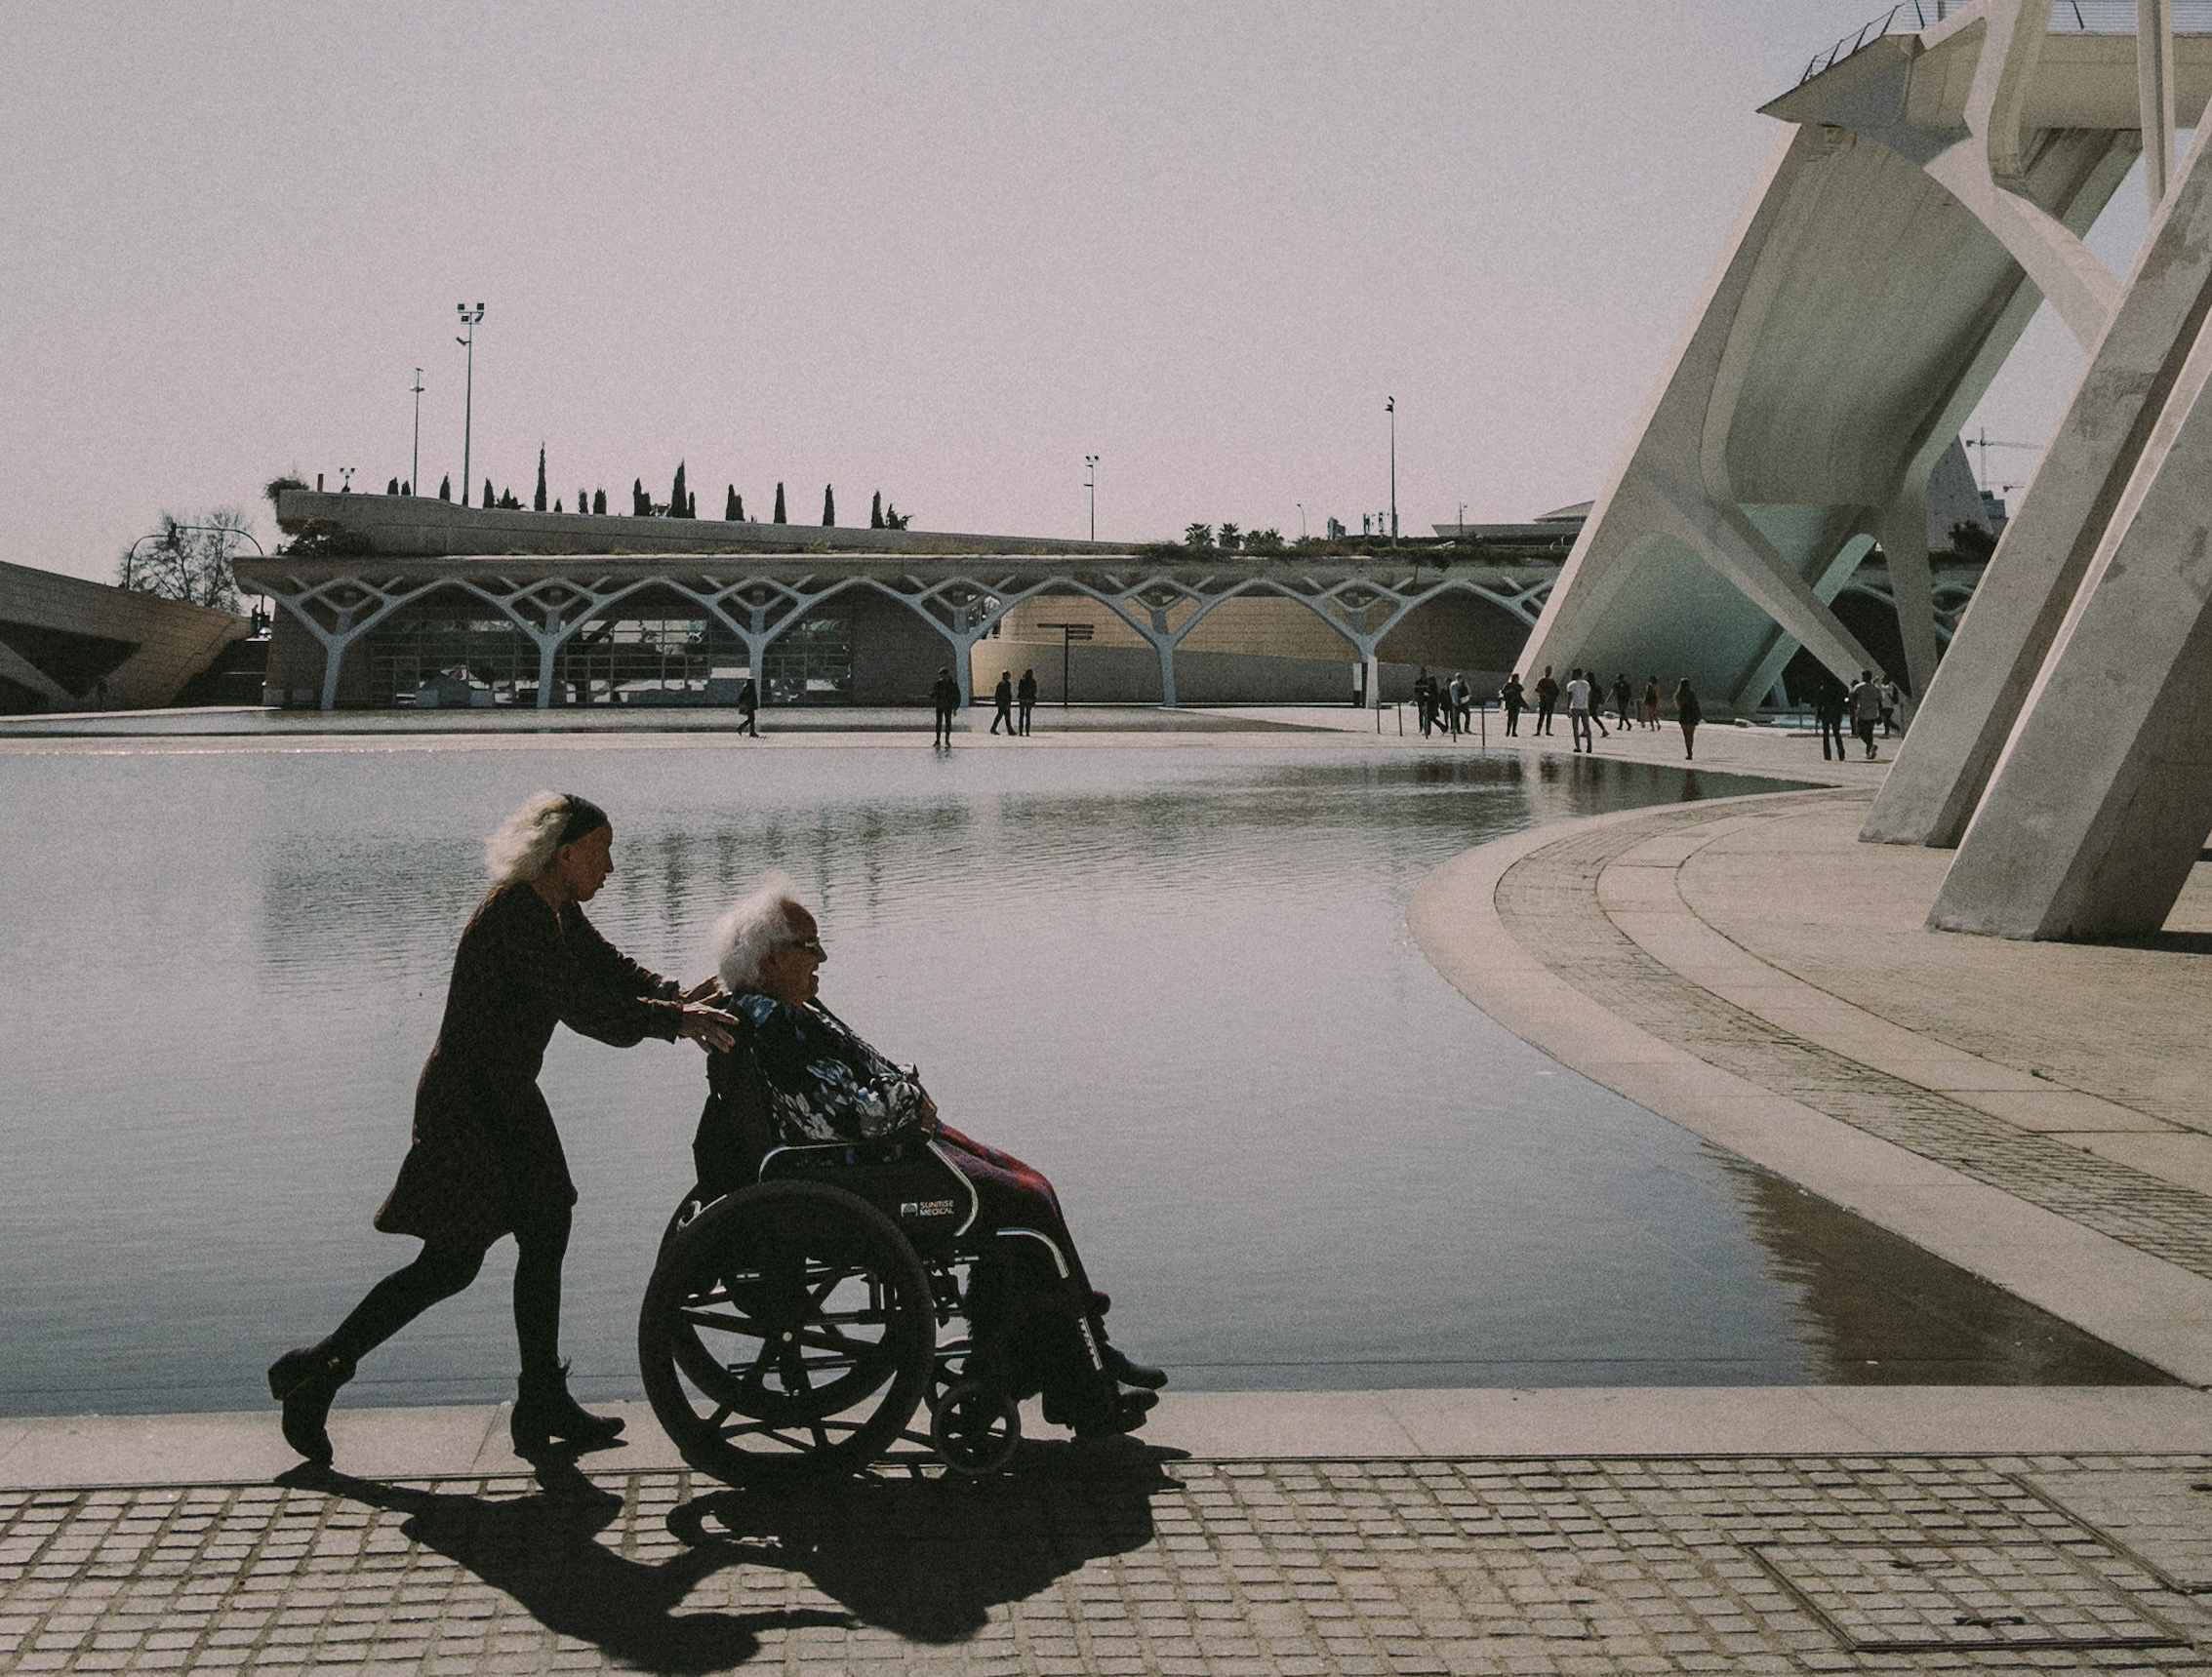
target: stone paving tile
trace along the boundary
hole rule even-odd
[[[1642,1459],[1123,1463],[971,1485],[907,1473],[835,1486],[738,1492],[679,1472],[431,1481],[0,1495],[0,1670],[446,1674],[575,1670],[994,1673],[1632,1673],[2197,1668],[2212,1651],[2212,1607],[2093,1524],[2124,1504],[2159,1541],[2201,1540],[2157,1490],[2212,1480],[2212,1457]]]
[[[1506,873],[1495,894],[1501,919],[1521,945],[1588,996],[1702,1060],[2200,1276],[2212,1277],[2212,1197],[2050,1137],[2028,1132],[1960,1101],[1876,1070],[1796,1035],[1718,996],[1650,956],[1620,930],[1598,902],[1597,878],[1618,857],[1654,837],[1723,819],[1695,808],[1575,833],[1530,854]]]

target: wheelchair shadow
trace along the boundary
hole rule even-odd
[[[762,1651],[762,1631],[806,1626],[853,1627],[851,1616],[817,1609],[749,1614],[675,1611],[700,1581],[748,1557],[731,1548],[693,1548],[657,1564],[626,1559],[596,1539],[623,1514],[624,1498],[589,1480],[569,1457],[547,1457],[537,1464],[538,1492],[518,1497],[491,1497],[388,1485],[326,1469],[297,1468],[279,1481],[406,1515],[401,1530],[410,1539],[451,1559],[512,1598],[550,1631],[593,1645],[625,1665],[673,1677],[694,1677],[746,1663]]]
[[[700,1497],[669,1514],[669,1529],[697,1554],[714,1553],[801,1573],[860,1621],[928,1645],[957,1643],[985,1627],[991,1609],[1033,1596],[1093,1560],[1141,1550],[1154,1538],[1152,1497],[1176,1485],[1161,1464],[1184,1454],[1133,1445],[1093,1452],[1047,1444],[1026,1444],[1012,1475],[973,1481],[906,1475],[895,1469],[849,1481],[729,1489]]]

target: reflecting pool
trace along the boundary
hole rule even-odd
[[[332,1326],[371,1281],[416,1250],[368,1227],[406,1143],[413,1082],[435,1032],[453,942],[481,890],[481,836],[539,786],[584,791],[616,813],[618,874],[589,911],[615,942],[652,967],[695,978],[711,918],[770,865],[789,869],[822,905],[824,1000],[893,1057],[917,1061],[947,1119],[1052,1174],[1125,1344],[1193,1387],[2129,1379],[2146,1371],[1557,1066],[1468,1005],[1409,943],[1402,917],[1412,883],[1468,845],[1556,817],[1757,788],[1727,777],[1620,763],[1240,742],[954,751],[851,742],[763,749],[676,738],[450,747],[396,741],[0,752],[0,945],[10,957],[0,1000],[0,1413],[254,1408],[268,1357]],[[664,1215],[686,1183],[704,1062],[688,1044],[615,1050],[560,1034],[543,1074],[583,1196],[568,1267],[567,1340],[583,1392],[634,1396],[633,1321]],[[436,1309],[365,1366],[351,1402],[476,1401],[507,1394],[506,1246],[472,1292]]]

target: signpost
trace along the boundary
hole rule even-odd
[[[1088,622],[1044,622],[1036,626],[1047,631],[1061,631],[1064,636],[1063,709],[1067,708],[1069,701],[1069,676],[1072,645],[1078,642],[1091,642],[1094,637],[1094,625]]]

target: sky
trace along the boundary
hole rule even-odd
[[[663,499],[679,459],[707,517],[733,482],[757,517],[784,482],[793,521],[818,520],[826,484],[849,525],[879,489],[922,530],[1084,536],[1086,456],[1097,455],[1097,534],[1106,540],[1175,538],[1193,520],[1297,533],[1388,507],[1392,397],[1400,524],[1518,520],[1599,493],[1781,126],[1755,114],[1875,0],[1580,0],[1075,6],[985,3],[502,5],[0,3],[10,52],[0,114],[0,464],[13,488],[0,559],[102,579],[160,516],[240,505],[275,539],[261,485],[282,472],[373,491],[411,474],[418,366],[422,488],[463,475],[464,366],[455,304],[481,301],[470,421],[473,473],[529,499],[543,444],[553,497],[603,487],[619,510],[637,476]],[[2040,445],[2064,409],[2080,358],[2046,309],[1972,421],[1995,440]],[[2099,254],[2123,265],[2143,223],[2139,176],[2099,224]],[[2024,477],[2035,454],[1990,450],[1992,479]]]

